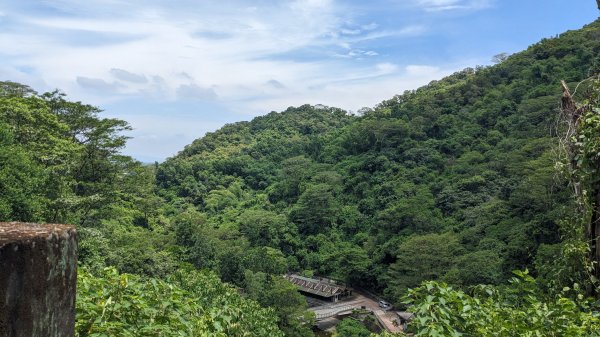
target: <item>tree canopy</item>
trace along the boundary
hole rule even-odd
[[[597,287],[589,257],[592,247],[584,232],[598,217],[594,205],[598,190],[598,135],[600,131],[597,76],[600,71],[600,20],[579,29],[542,41],[517,54],[499,56],[495,66],[469,68],[384,101],[358,116],[333,107],[302,105],[224,127],[192,142],[176,155],[159,164],[145,165],[121,154],[130,128],[126,121],[102,117],[100,108],[71,100],[59,91],[40,94],[24,84],[0,81],[0,221],[68,222],[78,225],[80,266],[77,326],[78,336],[205,336],[309,336],[314,320],[303,297],[281,275],[287,272],[326,276],[378,293],[401,308],[409,305],[418,314],[412,328],[418,336],[541,336],[598,336],[598,306],[586,297]],[[566,131],[558,121],[562,79],[568,87],[591,77],[572,97],[587,109],[572,141],[574,161],[560,165],[569,175],[557,174],[559,136]],[[340,335],[363,336],[368,332],[351,320],[340,323]],[[573,197],[574,185],[581,187],[578,199]]]

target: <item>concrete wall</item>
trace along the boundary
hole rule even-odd
[[[77,252],[76,232],[73,226],[50,224],[46,225],[19,223],[0,223],[0,337],[69,337],[74,336]]]

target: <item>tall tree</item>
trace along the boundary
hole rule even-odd
[[[585,239],[589,246],[590,269],[592,274],[590,292],[597,296],[600,295],[597,290],[598,283],[600,279],[600,139],[597,135],[600,135],[600,79],[594,78],[592,81],[590,95],[580,103],[575,102],[566,83],[562,81],[563,94],[562,99],[562,112],[567,124],[566,132],[563,138],[567,152],[570,171],[571,183],[578,203],[578,219],[582,219],[585,227]]]

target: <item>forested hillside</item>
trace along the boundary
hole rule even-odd
[[[539,331],[571,331],[570,336],[587,336],[598,331],[597,309],[583,299],[584,288],[592,286],[580,257],[588,253],[584,248],[572,253],[574,200],[566,175],[561,174],[558,136],[565,131],[559,120],[561,79],[576,89],[574,98],[584,101],[600,91],[588,82],[577,84],[600,73],[600,20],[583,28],[543,41],[490,67],[470,68],[385,101],[356,115],[331,107],[303,105],[226,126],[199,139],[162,164],[144,165],[121,153],[129,126],[125,121],[101,118],[99,108],[69,100],[60,91],[38,94],[26,85],[0,81],[0,221],[67,222],[78,226],[80,262],[77,329],[80,336],[207,336],[310,336],[314,316],[306,311],[306,300],[281,275],[289,271],[332,277],[383,296],[401,308],[411,303],[423,319],[417,324],[422,336],[432,335],[436,323],[478,336],[511,336],[510,328]],[[432,282],[405,295],[424,281]],[[545,319],[554,324],[531,325]]]
[[[78,336],[282,336],[272,309],[262,308],[260,304],[239,294],[234,287],[223,284],[213,272],[201,272],[176,261],[169,227],[159,222],[161,200],[154,193],[154,179],[152,169],[118,153],[127,139],[121,132],[129,128],[125,121],[99,118],[99,109],[82,103],[69,101],[59,91],[39,95],[27,86],[11,82],[0,82],[0,202],[0,220],[77,224],[80,237],[76,329]],[[115,269],[106,266],[113,266],[121,271],[140,275],[119,274]]]
[[[492,67],[467,69],[413,91],[409,91],[362,111],[363,116],[348,116],[338,109],[306,105],[227,126],[194,142],[177,155],[159,166],[157,173],[158,194],[167,200],[174,215],[183,212],[198,220],[195,225],[175,220],[179,244],[187,248],[187,260],[199,267],[215,268],[225,281],[243,283],[245,265],[231,265],[229,260],[243,261],[249,251],[265,249],[285,258],[285,269],[330,276],[385,293],[398,302],[407,289],[425,280],[444,280],[454,285],[494,284],[506,281],[514,269],[530,268],[534,274],[551,275],[560,246],[559,221],[569,214],[570,193],[555,168],[561,79],[574,84],[600,71],[600,22],[596,22],[579,31],[567,32],[556,38],[546,39]]]

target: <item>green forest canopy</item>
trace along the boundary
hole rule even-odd
[[[560,258],[573,199],[565,178],[555,171],[561,79],[573,85],[600,72],[600,20],[578,30],[545,40],[492,66],[464,70],[413,91],[404,92],[356,116],[336,108],[304,105],[226,126],[199,139],[163,163],[147,166],[121,154],[129,125],[122,120],[101,118],[99,108],[69,100],[60,91],[38,94],[24,84],[1,82],[0,94],[0,220],[74,223],[79,226],[81,267],[78,330],[83,337],[123,331],[136,336],[146,335],[140,328],[152,320],[169,335],[174,326],[185,336],[210,331],[233,335],[245,329],[295,336],[310,336],[311,317],[301,296],[278,275],[289,271],[330,276],[379,293],[401,306],[408,289],[432,280],[431,289],[463,299],[464,293],[453,293],[480,284],[502,285],[513,276],[511,271],[528,269],[536,278],[535,300],[577,284],[585,284],[585,271],[575,265],[561,267]],[[93,319],[111,293],[123,301],[104,322]],[[576,302],[572,310],[581,322],[589,322],[583,302]],[[139,299],[140,317],[123,317],[134,299]],[[190,300],[203,286],[216,290],[202,300]],[[238,306],[221,322],[214,313],[224,307]],[[480,327],[466,324],[462,331],[488,336]],[[225,281],[243,290],[243,296],[220,282]],[[125,291],[115,279],[124,279],[132,285]],[[583,97],[593,89],[583,86],[576,97]],[[257,313],[251,321],[242,321],[248,312]],[[426,299],[417,289],[412,300]],[[500,293],[490,303],[504,301]]]

